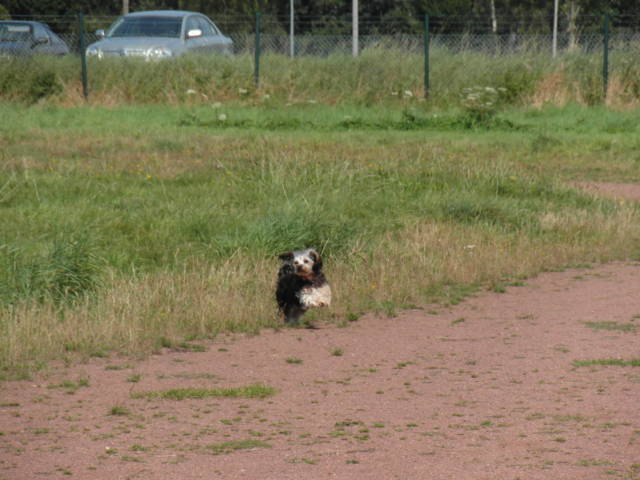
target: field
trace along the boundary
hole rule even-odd
[[[632,399],[637,398],[637,261],[640,257],[640,221],[635,186],[640,180],[640,119],[630,78],[614,77],[607,106],[600,107],[594,63],[568,59],[561,74],[540,64],[505,61],[494,76],[475,73],[463,83],[453,60],[434,77],[449,87],[421,100],[418,67],[392,57],[385,71],[378,56],[352,64],[326,59],[344,78],[318,71],[319,60],[300,60],[282,74],[267,73],[261,91],[251,89],[250,61],[238,58],[236,78],[223,66],[198,73],[198,64],[179,63],[187,82],[180,84],[157,63],[150,78],[137,63],[116,90],[107,85],[124,72],[104,70],[94,77],[89,104],[80,100],[78,83],[60,63],[33,67],[22,77],[3,62],[0,113],[0,388],[0,479],[81,476],[96,478],[315,478],[330,475],[378,479],[383,466],[400,478],[639,478],[640,466],[631,453],[639,441]],[[312,245],[322,253],[335,296],[332,308],[308,313],[306,328],[284,329],[272,298],[279,252]],[[301,82],[309,71],[317,73],[317,83]],[[581,73],[577,84],[564,73]]]
[[[638,257],[639,226],[635,204],[597,199],[571,187],[576,181],[638,181],[638,114],[593,107],[504,108],[478,115],[477,109],[432,110],[415,98],[391,107],[304,105],[259,106],[234,103],[169,108],[160,106],[78,107],[2,105],[0,203],[3,221],[0,243],[0,366],[8,377],[24,374],[53,360],[109,355],[109,351],[145,355],[165,347],[188,348],[192,341],[231,331],[254,332],[281,324],[271,298],[278,253],[311,244],[323,252],[336,293],[335,307],[308,318],[345,324],[370,311],[391,314],[403,308],[435,300],[453,304],[479,288],[497,288],[540,272],[569,265]]]

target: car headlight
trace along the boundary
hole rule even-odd
[[[173,52],[169,49],[165,47],[153,47],[155,48],[150,48],[147,52],[147,57],[149,58],[156,59],[167,58],[173,56]]]
[[[103,58],[103,53],[101,49],[94,46],[92,47],[88,47],[85,52],[86,56],[88,57],[92,57]]]

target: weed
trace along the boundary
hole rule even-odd
[[[114,416],[127,416],[131,415],[131,410],[128,408],[122,405],[114,405],[109,411],[109,415]]]
[[[192,399],[215,398],[264,398],[275,395],[276,391],[274,388],[261,384],[255,384],[244,387],[217,389],[193,388],[170,389],[170,390],[135,393],[131,395],[131,398],[138,399],[142,398],[149,399],[164,399],[179,400]]]
[[[357,322],[360,317],[360,315],[352,312],[348,312],[346,315],[346,320],[349,322]]]
[[[330,354],[333,356],[341,356],[345,353],[344,352],[342,348],[336,348],[338,347],[331,349]]]
[[[288,358],[286,359],[286,363],[291,364],[299,364],[303,363],[303,360],[298,358],[295,358],[291,357],[293,358]]]
[[[239,450],[262,448],[271,448],[271,445],[265,442],[253,439],[247,439],[245,440],[231,441],[208,445],[205,447],[207,451],[215,455],[229,454]]]
[[[394,367],[394,369],[402,369],[406,367],[406,366],[413,365],[416,363],[412,361],[404,361],[406,362],[401,362],[397,364]]]
[[[606,330],[611,331],[611,330],[627,332],[635,332],[637,327],[635,324],[630,323],[626,323],[622,324],[617,322],[607,321],[601,322],[585,322],[586,326],[595,330]]]
[[[316,465],[317,461],[315,459],[305,458],[297,458],[297,457],[287,461],[289,461],[289,463],[298,464],[302,463],[310,465]]]
[[[130,447],[130,451],[141,452],[149,451],[150,449],[151,448],[147,447],[141,445],[135,444]]]
[[[634,367],[640,367],[640,359],[633,359],[629,360],[619,359],[599,359],[597,360],[588,360],[574,361],[573,364],[575,367],[598,366],[618,366],[625,367],[629,366]]]

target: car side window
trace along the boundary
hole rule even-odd
[[[185,35],[191,30],[200,28],[197,21],[197,17],[192,16],[187,19],[186,24],[186,30]]]
[[[199,27],[202,31],[203,32],[203,36],[210,36],[214,35],[214,32],[212,26],[204,18],[200,17],[198,19]]]
[[[61,39],[54,33],[50,30],[47,30],[47,32],[52,43],[56,44],[60,44],[63,43]]]
[[[210,23],[211,26],[213,30],[215,36],[216,35],[222,35],[220,31],[215,24],[209,21],[206,23]]]
[[[43,38],[47,39],[47,41],[50,41],[50,37],[47,31],[41,26],[36,24],[34,27],[33,33],[34,39],[38,39]]]

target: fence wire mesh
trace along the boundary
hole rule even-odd
[[[592,71],[602,70],[604,31],[596,22],[589,32],[579,34],[563,31],[554,37],[547,27],[534,31],[487,34],[487,27],[465,26],[466,30],[460,33],[443,33],[441,21],[434,21],[429,37],[430,67],[434,81],[430,84],[433,91],[450,89],[451,66],[445,59],[474,55],[483,58],[469,67],[484,74],[481,78],[519,62],[531,70],[537,65],[556,62],[552,55],[555,43],[559,59],[583,56],[569,67],[570,75],[581,76],[580,69]],[[232,42],[231,70],[235,64],[240,69],[247,70],[247,65],[259,58],[262,72],[269,72],[270,67],[279,69],[296,68],[282,60],[292,56],[298,59],[308,58],[351,57],[353,53],[352,25],[344,22],[316,25],[313,19],[301,19],[298,28],[301,33],[290,34],[288,20],[271,18],[261,18],[259,43],[256,42],[256,18],[222,17],[214,22]],[[20,17],[0,22],[0,55],[5,61],[0,64],[0,97],[17,96],[18,85],[10,84],[10,78],[22,69],[34,69],[33,61],[20,63],[24,59],[49,57],[80,58],[82,49],[81,32],[84,28],[84,46],[99,41],[98,29],[108,29],[118,17],[86,16],[82,24],[77,16],[41,16],[36,17]],[[413,28],[396,28],[392,25],[369,23],[363,24],[358,40],[358,53],[363,56],[370,52],[388,52],[377,57],[383,62],[401,57],[415,57],[417,62],[425,53],[425,36],[417,19],[412,20]],[[640,81],[635,81],[640,63],[640,20],[626,22],[623,27],[613,28],[608,38],[609,70],[623,75],[634,95],[640,97]],[[404,75],[414,75],[414,81],[401,80],[417,92],[423,79],[419,67]],[[89,63],[89,78],[100,69],[94,63]],[[339,67],[331,75],[338,76],[346,73]],[[605,81],[601,77],[589,82]],[[108,88],[102,81],[101,88]]]

